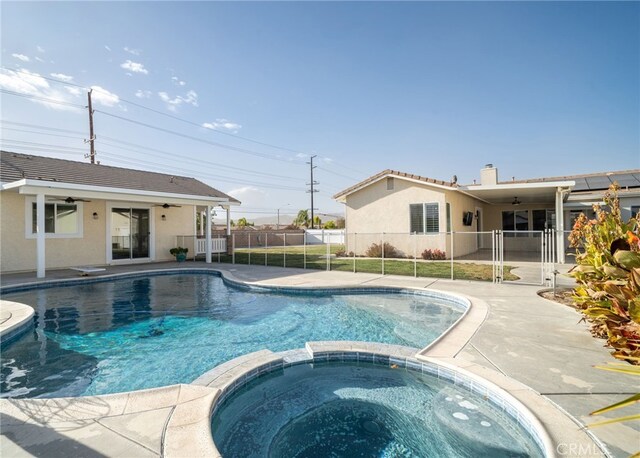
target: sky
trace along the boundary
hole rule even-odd
[[[640,168],[640,2],[192,2],[5,2],[0,3],[0,104],[2,149],[82,161],[88,151],[87,89],[92,88],[97,157],[102,164],[196,177],[244,202],[232,217],[260,218],[280,212],[284,215],[310,208],[310,157],[315,155],[316,211],[324,221],[344,212],[332,195],[385,168],[446,180],[456,175],[460,184],[470,184],[487,162],[496,165],[501,180],[520,179]]]

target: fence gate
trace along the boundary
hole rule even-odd
[[[554,281],[555,261],[555,238],[552,230],[536,231],[503,231],[499,230],[493,232],[493,283],[511,283],[535,285],[546,285],[551,286]]]

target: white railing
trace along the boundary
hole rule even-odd
[[[227,238],[211,238],[211,253],[227,253]],[[206,254],[206,239],[202,239],[198,238],[196,240],[195,255]]]

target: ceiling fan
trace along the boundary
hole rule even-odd
[[[76,202],[92,202],[89,200],[78,198],[66,197],[68,198],[50,198],[47,200],[52,201],[62,201],[68,204],[72,204]]]
[[[166,203],[161,205],[159,203],[153,206],[160,207],[167,209],[171,207],[178,207],[178,208],[182,207],[181,205],[169,204]]]

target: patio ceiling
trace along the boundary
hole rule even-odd
[[[570,181],[565,182],[539,183],[526,183],[500,184],[488,186],[474,185],[458,188],[463,192],[491,204],[509,204],[513,203],[516,197],[521,204],[551,204],[555,203],[557,188],[567,188],[573,186],[574,182]]]

